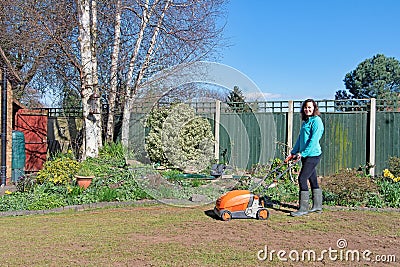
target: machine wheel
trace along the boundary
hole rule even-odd
[[[232,219],[232,216],[230,211],[225,210],[225,212],[224,210],[221,214],[221,219],[224,221],[228,221]]]
[[[267,209],[263,208],[261,210],[260,208],[257,212],[257,219],[262,220],[267,220],[269,217],[269,211]]]

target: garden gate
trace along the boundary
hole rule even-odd
[[[36,172],[40,170],[46,160],[47,154],[47,125],[48,119],[46,110],[35,110],[21,109],[17,111],[15,119],[15,130],[23,132],[25,138],[26,156],[25,173]]]

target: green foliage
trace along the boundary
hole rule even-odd
[[[233,92],[232,90],[227,97],[227,103],[231,108],[234,111],[240,113],[247,112],[251,112],[251,108],[249,106],[245,101],[245,97],[244,97],[242,92],[238,86],[234,86]]]
[[[99,153],[99,158],[103,159],[104,160],[111,160],[116,166],[123,167],[126,163],[126,158],[129,154],[127,149],[123,146],[121,142],[116,142],[118,143],[106,143],[100,148]]]
[[[116,189],[108,187],[101,187],[101,189],[97,191],[97,200],[101,202],[108,202],[118,200],[118,192]]]
[[[188,167],[198,172],[204,169],[209,165],[213,158],[213,137],[210,124],[206,119],[196,116],[194,110],[186,104],[177,104],[172,106],[168,109],[164,108],[153,110],[149,117],[146,125],[151,126],[150,131],[147,137],[145,146],[150,158],[154,162],[184,170]],[[161,113],[156,115],[154,113]]]
[[[346,74],[344,81],[346,88],[350,92],[342,91],[338,91],[336,94],[336,99],[348,99],[352,98],[354,99],[377,98],[393,98],[397,100],[400,83],[400,62],[396,59],[392,57],[386,57],[380,53],[370,58],[365,60],[358,65],[356,69]]]
[[[0,197],[0,211],[49,209],[69,205],[73,205],[94,203],[104,201],[128,201],[140,199],[149,198],[148,194],[136,183],[136,178],[132,172],[125,167],[124,154],[119,143],[114,145],[110,145],[103,150],[98,158],[89,158],[79,163],[73,158],[71,153],[64,154],[60,154],[47,162],[44,169],[39,173],[40,177],[40,183],[35,183],[34,176],[28,176],[18,184],[18,191],[11,194]],[[72,176],[77,173],[78,168],[83,166],[89,172],[96,176],[90,187],[85,190],[72,183]],[[136,175],[144,175],[141,172]],[[64,177],[60,183],[60,177]]]
[[[251,174],[253,178],[256,177],[260,179],[264,179],[264,182],[261,183],[257,181],[253,183],[251,177],[244,177],[240,179],[238,183],[235,187],[235,189],[252,189],[253,193],[258,194],[265,195],[269,197],[271,201],[276,202],[292,202],[297,200],[298,196],[298,186],[296,182],[297,178],[295,173],[297,173],[299,169],[299,165],[294,165],[290,171],[288,171],[277,180],[277,186],[266,190],[266,186],[272,183],[278,176],[286,171],[289,165],[283,163],[282,159],[276,158],[268,163],[264,164],[257,164],[252,167]]]
[[[55,183],[51,171],[58,175],[61,171],[50,164],[46,170],[47,179],[43,179],[40,183],[35,183],[35,176],[27,176],[25,180],[21,180],[18,191],[0,197],[0,211],[31,210],[50,209],[70,205],[86,204],[104,201],[129,201],[154,197],[161,198],[170,198],[187,199],[194,194],[200,194],[206,196],[210,199],[215,199],[227,189],[216,187],[214,181],[184,178],[181,171],[175,169],[162,172],[163,177],[168,179],[168,183],[156,183],[155,193],[137,182],[143,181],[142,177],[147,177],[158,174],[150,165],[130,170],[121,162],[122,154],[106,152],[97,158],[89,158],[80,164],[87,164],[96,176],[91,185],[85,190],[74,184]],[[323,178],[321,184],[324,194],[324,204],[329,205],[379,207],[387,207],[400,208],[400,183],[386,177],[372,178],[361,167],[361,170],[343,170],[334,175]],[[292,202],[297,201],[298,193],[298,184],[291,181],[290,176],[285,176],[279,179],[277,186],[264,191],[266,185],[270,184],[276,176],[287,168],[280,159],[275,159],[269,163],[255,166],[252,173],[253,177],[264,177],[272,169],[278,166],[282,168],[275,174],[269,175],[260,187],[255,188],[253,192],[268,196],[273,202]],[[242,177],[234,189],[250,189],[254,184],[251,177]],[[69,153],[65,155],[59,155],[50,161],[61,168],[65,168],[64,164],[58,163],[57,159],[66,162],[73,159]],[[398,159],[390,159],[390,165],[394,172],[398,167]]]
[[[15,192],[10,195],[5,195],[0,198],[0,211],[32,210],[43,210],[61,207],[67,205],[67,202],[62,191],[66,192],[66,186],[56,186],[51,182],[46,182],[40,185],[36,185],[32,191],[28,192]]]
[[[362,171],[360,171],[353,169],[344,169],[335,174],[328,177],[324,177],[322,181],[322,187],[324,191],[324,198],[329,202],[336,205],[347,206],[367,206],[370,193],[378,193],[378,187],[374,181],[370,177],[365,175]]]
[[[85,177],[95,176],[96,170],[96,169],[98,165],[94,163],[94,161],[89,158],[85,160],[81,162],[80,162],[77,170],[75,174],[81,176],[87,176]]]
[[[169,169],[164,171],[163,172],[162,170],[161,175],[164,177],[169,180],[177,180],[181,179],[182,172],[178,170],[174,169]]]
[[[383,199],[382,198],[380,194],[375,192],[371,192],[368,197],[366,206],[368,207],[381,208],[385,206],[385,200]]]
[[[396,177],[400,177],[400,158],[396,157],[389,157],[388,163],[389,169],[390,172]]]
[[[66,206],[66,202],[63,196],[57,195],[58,194],[40,193],[33,193],[29,196],[31,196],[31,198],[27,206],[27,210],[44,210],[56,208]]]
[[[151,161],[159,164],[166,165],[168,162],[163,152],[162,145],[161,137],[162,131],[162,127],[163,123],[169,112],[168,108],[164,107],[155,107],[152,111],[148,116],[145,126],[150,128],[149,132],[145,139],[145,148]]]
[[[119,173],[120,170],[125,170],[126,166],[126,161],[125,156],[127,155],[127,151],[121,143],[116,143],[110,144],[106,143],[99,151],[99,156],[96,158],[90,158],[90,157],[79,163],[77,174],[92,176],[93,175],[98,178],[108,177],[112,176],[116,173]]]
[[[16,188],[18,192],[28,192],[32,191],[36,183],[36,176],[34,175],[26,175],[17,180],[16,187]]]
[[[271,162],[264,164],[256,164],[252,166],[251,172],[252,176],[257,177],[264,177],[267,175],[273,179],[277,177],[280,174],[286,171],[288,167],[288,165],[287,164],[283,164],[283,160],[279,158],[274,158]],[[291,170],[286,172],[280,179],[283,180],[296,180],[297,178],[297,173],[298,173],[300,169],[300,165],[296,164],[291,167]],[[274,172],[270,172],[276,168],[278,168]]]
[[[26,193],[18,192],[19,191],[15,192],[10,195],[5,195],[1,197],[0,198],[0,211],[11,211],[24,210],[28,210],[28,204],[32,193]]]
[[[322,186],[324,194],[324,202],[328,205],[353,206],[363,206],[376,208],[387,207],[400,207],[400,183],[396,182],[389,178],[381,177],[374,179],[361,170],[350,169],[340,170],[337,174],[328,177],[324,177],[322,181]]]
[[[65,154],[58,154],[52,159],[45,162],[42,170],[39,171],[36,179],[38,183],[44,183],[49,181],[57,185],[66,185],[70,184],[73,178],[73,175],[77,172],[79,165],[78,161],[74,158],[72,153],[69,152]]]
[[[62,105],[63,109],[65,109],[67,110],[72,108],[73,109],[77,107],[81,107],[82,105],[82,97],[78,94],[77,90],[70,88],[67,84],[66,86],[62,88],[63,94]]]
[[[392,180],[386,178],[382,178],[378,180],[379,192],[381,196],[385,203],[390,207],[396,208],[400,208],[400,182],[395,182]]]
[[[299,189],[297,183],[292,182],[289,180],[284,180],[284,181],[280,183],[278,182],[277,186],[267,191],[267,194],[269,197],[273,202],[284,203],[289,203],[294,202],[298,200],[298,191]]]

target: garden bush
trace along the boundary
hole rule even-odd
[[[379,192],[378,187],[375,181],[368,176],[363,172],[356,169],[343,169],[335,174],[323,178],[322,181],[321,186],[324,191],[324,200],[326,204],[345,206],[366,206],[369,202],[368,200],[371,194],[376,194]]]
[[[149,133],[146,138],[145,148],[152,162],[167,166],[178,168],[181,170],[190,169],[195,172],[199,172],[207,168],[213,160],[213,153],[214,145],[213,136],[210,124],[207,120],[196,115],[194,109],[187,105],[180,103],[167,108],[163,107],[154,109],[147,119],[146,126],[150,128]]]
[[[379,187],[379,193],[382,199],[386,206],[396,208],[400,208],[400,181],[396,182],[390,179],[383,177],[378,180],[377,183]]]
[[[22,178],[17,184],[17,191],[0,197],[0,211],[33,210],[58,208],[63,206],[70,205],[85,204],[108,201],[131,201],[140,199],[149,198],[146,192],[137,184],[136,180],[135,173],[128,169],[125,163],[125,151],[120,144],[110,144],[103,147],[100,151],[98,158],[88,158],[81,162],[76,161],[71,153],[59,154],[46,162],[43,168],[36,177],[32,175]],[[77,172],[81,164],[96,176],[91,185],[85,190],[74,183],[73,177]]]
[[[163,152],[161,138],[163,123],[165,119],[168,115],[168,107],[155,107],[149,114],[146,121],[145,126],[149,129],[149,133],[147,135],[145,139],[145,148],[150,160],[155,163],[162,165],[168,165],[168,161]]]
[[[389,177],[385,177],[386,175],[375,177],[371,177],[360,168],[358,169],[345,169],[340,171],[333,175],[325,177],[322,180],[321,187],[323,188],[324,202],[327,205],[334,205],[355,207],[358,206],[376,208],[385,208],[387,207],[400,208],[400,182]]]
[[[43,166],[43,169],[38,172],[36,179],[38,183],[43,183],[48,181],[52,182],[57,185],[68,185],[71,181],[74,175],[77,171],[79,167],[79,162],[75,158],[71,151],[67,153],[63,154],[62,153],[58,154],[52,159],[45,162]]]
[[[389,170],[395,177],[399,177],[400,175],[400,158],[396,157],[389,157],[388,164],[389,166]]]

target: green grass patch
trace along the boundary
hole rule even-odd
[[[370,249],[387,249],[391,247],[387,242],[396,247],[400,233],[395,223],[400,220],[400,214],[387,212],[344,211],[337,212],[328,211],[299,218],[290,217],[286,212],[271,209],[271,218],[265,222],[252,219],[226,222],[220,221],[206,215],[206,211],[211,210],[212,206],[184,208],[158,204],[99,209],[77,212],[68,212],[52,214],[0,218],[0,222],[3,228],[0,235],[4,249],[0,253],[4,265],[13,266],[156,266],[257,266],[261,265],[278,266],[283,263],[275,259],[271,262],[260,262],[257,258],[257,252],[266,245],[273,249],[296,249],[305,248],[326,249],[330,246],[334,246],[339,234],[351,242],[355,240],[385,240],[380,248],[377,242]]]

